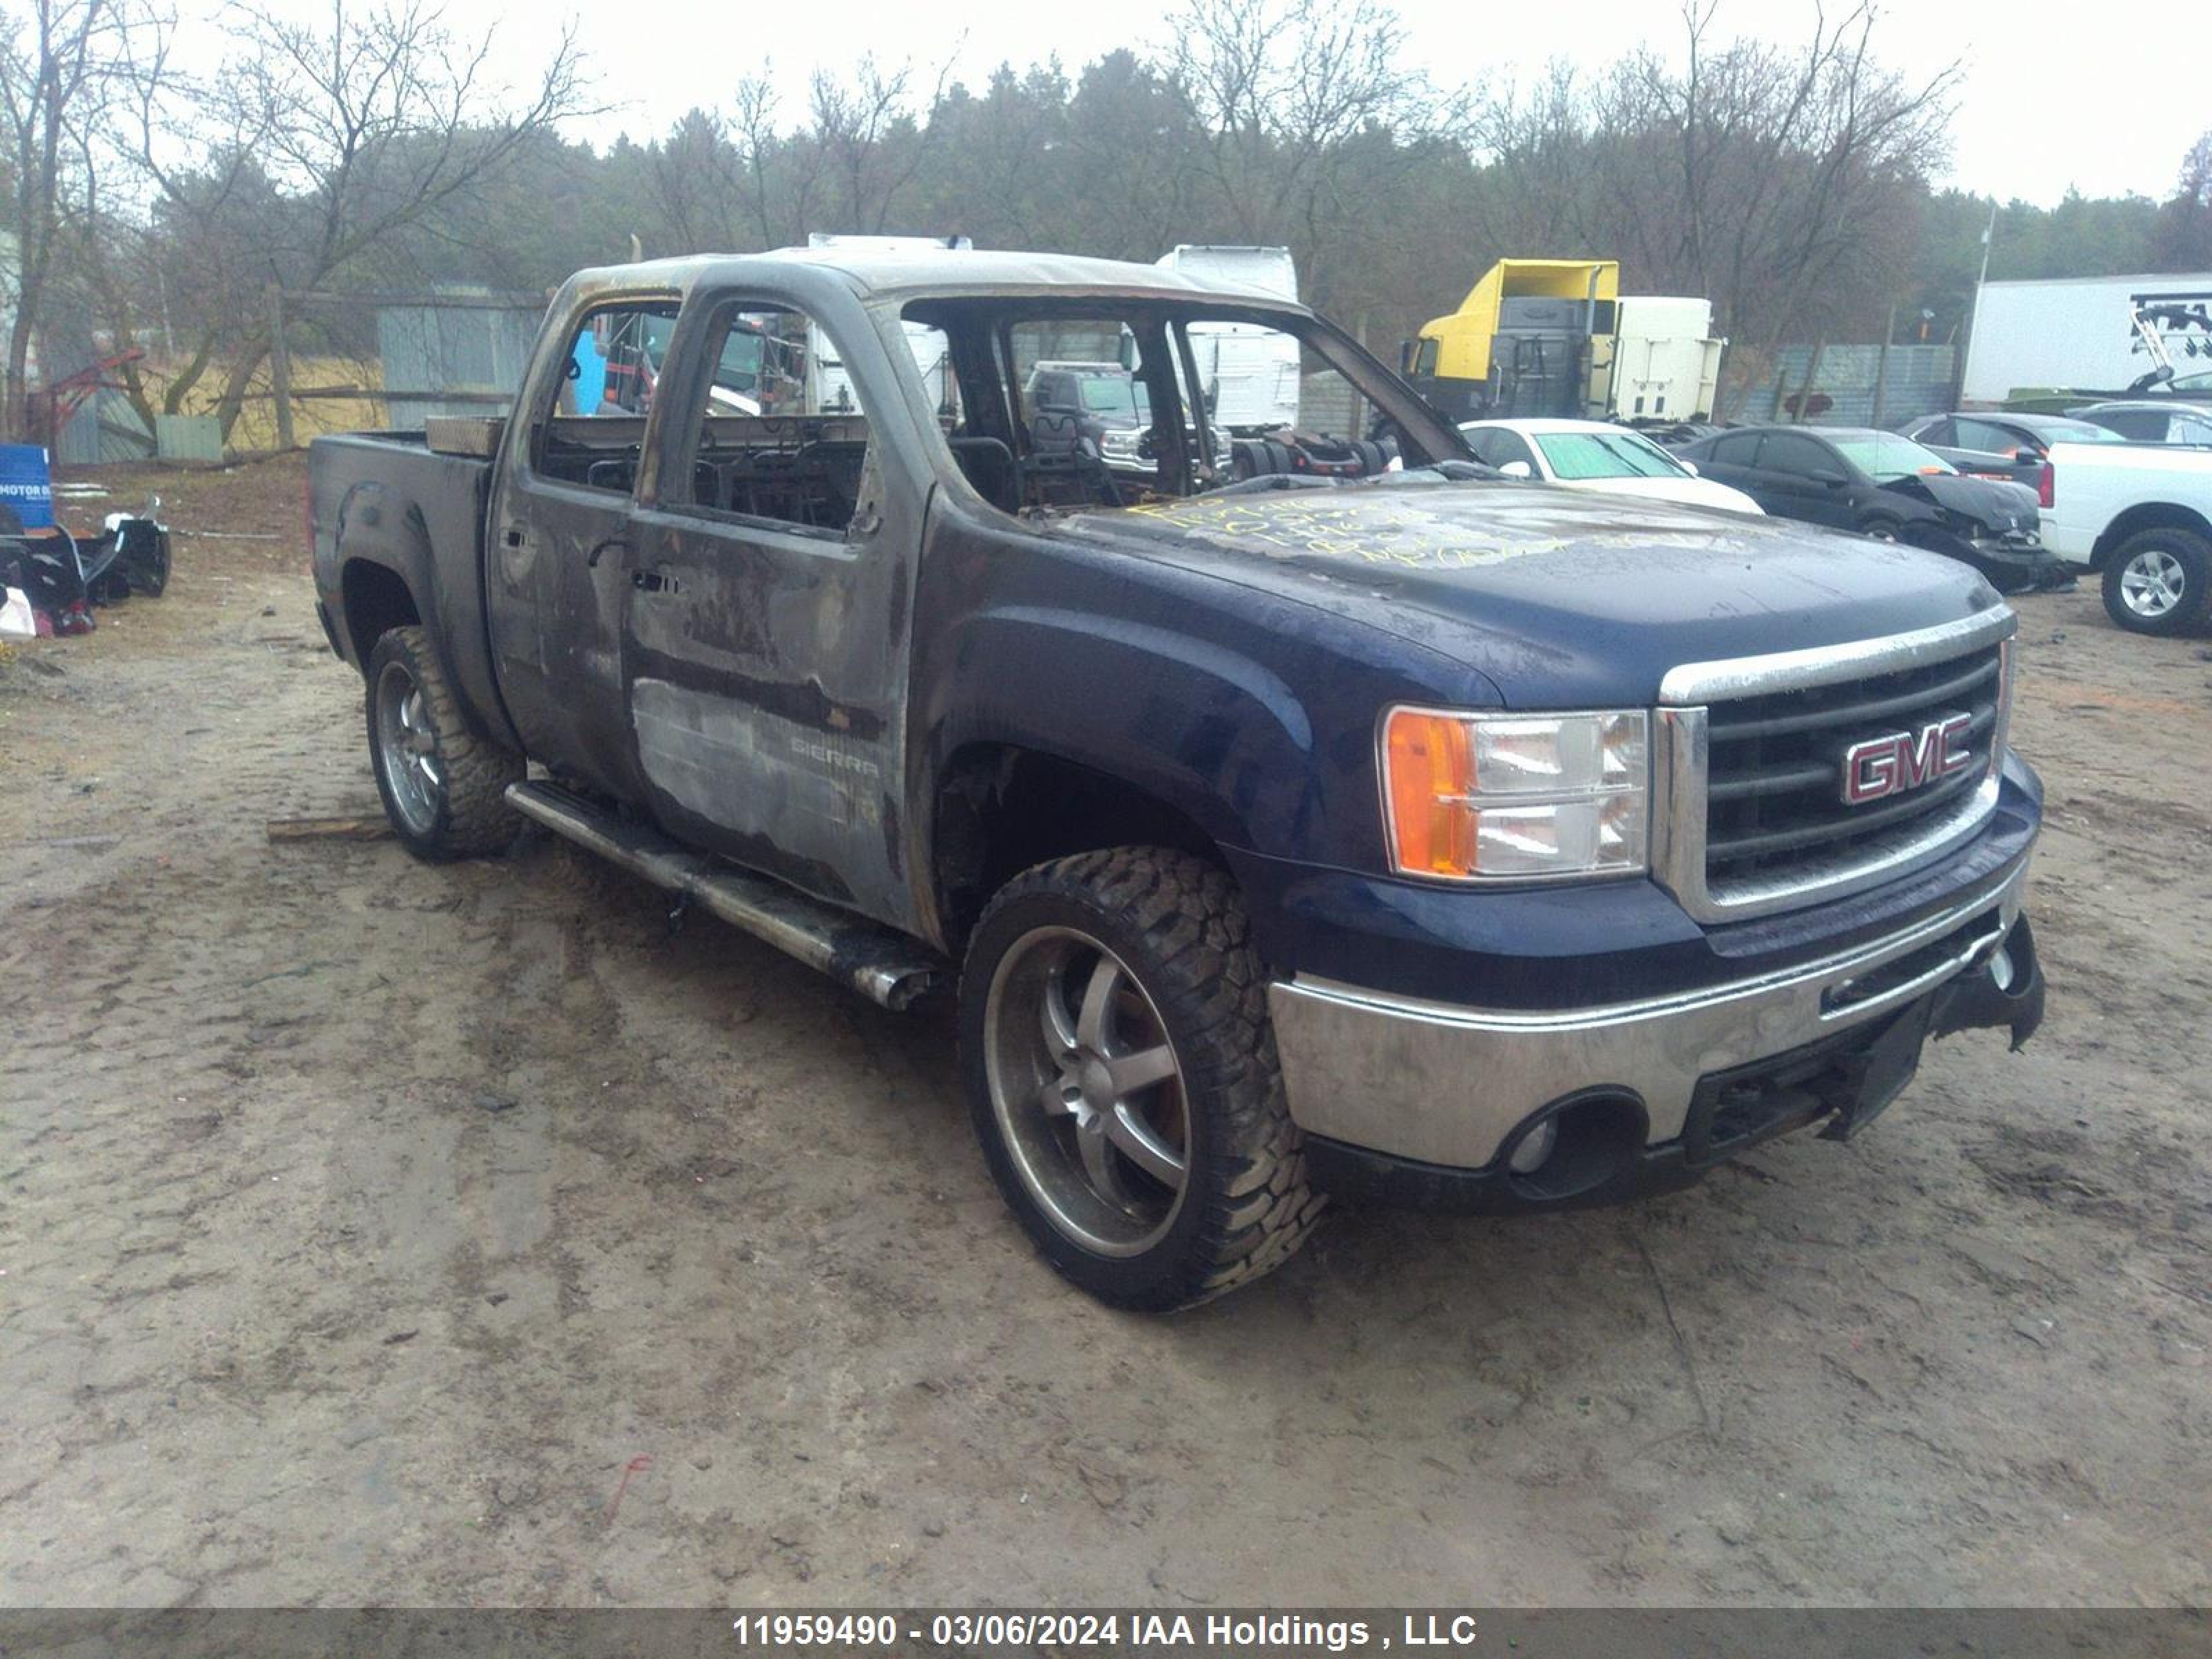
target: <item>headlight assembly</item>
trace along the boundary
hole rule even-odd
[[[1650,799],[1649,716],[1643,709],[1547,714],[1473,714],[1402,707],[1390,710],[1383,723],[1382,757],[1388,836],[1393,866],[1401,874],[1464,880],[1521,880],[1641,873],[1647,866]]]

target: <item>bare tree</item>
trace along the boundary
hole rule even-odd
[[[1533,94],[1493,94],[1474,124],[1504,223],[1519,241],[1499,250],[1516,252],[1538,240],[1621,259],[1642,289],[1710,295],[1725,328],[1755,356],[1767,355],[1793,331],[1837,326],[1904,275],[1928,178],[1948,155],[1949,118],[1960,75],[1954,63],[1910,80],[1881,66],[1874,51],[1880,18],[1872,0],[1859,0],[1838,15],[1816,9],[1811,39],[1794,49],[1750,40],[1716,40],[1714,0],[1689,0],[1680,13],[1686,49],[1680,68],[1655,51],[1640,48],[1593,83],[1561,67]]]
[[[1381,0],[1194,0],[1161,52],[1161,61],[1200,131],[1214,204],[1231,216],[1233,234],[1248,243],[1298,242],[1310,277],[1322,287],[1344,228],[1354,220],[1352,193],[1376,185],[1376,162],[1414,153],[1423,140],[1455,122],[1458,106],[1437,93],[1420,68],[1399,15]],[[1366,134],[1389,140],[1354,176],[1336,164],[1347,147]]]
[[[128,63],[131,36],[146,20],[127,0],[29,0],[22,15],[0,14],[0,173],[6,178],[16,247],[10,292],[13,315],[7,338],[0,428],[15,435],[35,435],[27,433],[28,367],[33,345],[46,328],[56,272],[69,239],[82,233],[94,211],[94,176],[103,142],[102,121]]]
[[[574,27],[559,33],[535,78],[518,92],[490,83],[487,68],[493,35],[456,37],[430,0],[392,0],[366,11],[334,3],[325,21],[310,24],[241,4],[229,14],[240,51],[166,128],[149,102],[140,157],[160,188],[158,207],[179,240],[200,243],[232,301],[229,314],[208,319],[228,359],[216,410],[228,438],[270,344],[265,323],[240,317],[237,302],[271,284],[306,289],[390,266],[398,246],[435,218],[449,220],[532,143],[587,106]],[[213,130],[218,141],[192,145],[190,167],[164,165],[164,146]]]
[[[777,99],[769,64],[763,64],[763,73],[741,79],[736,90],[729,130],[742,171],[741,197],[763,248],[777,245],[775,213],[770,202],[769,172],[776,139]]]
[[[927,155],[951,64],[940,68],[925,106],[916,112],[910,91],[915,67],[909,62],[888,69],[865,53],[848,77],[817,70],[810,82],[809,122],[800,141],[817,153],[833,187],[826,206],[840,228],[863,234],[881,234],[890,228],[893,215]]]
[[[779,100],[771,64],[764,63],[760,72],[739,79],[727,114],[700,110],[689,111],[647,154],[648,188],[671,251],[763,249],[787,243],[803,234],[804,204],[811,199],[826,159],[818,147],[806,149],[777,128]]]
[[[1662,131],[1675,141],[1643,152],[1668,158],[1658,180],[1638,167],[1617,170],[1615,201],[1651,266],[1715,295],[1731,326],[1772,346],[1826,306],[1835,306],[1852,278],[1893,276],[1901,212],[1948,155],[1950,112],[1960,76],[1955,61],[1911,81],[1879,65],[1873,51],[1879,16],[1870,0],[1861,0],[1834,21],[1816,10],[1814,37],[1794,54],[1743,40],[1717,47],[1710,38],[1713,6],[1693,3],[1684,9],[1689,70],[1678,76],[1647,52],[1626,66],[1601,102],[1601,117],[1614,131]]]
[[[747,178],[744,157],[721,117],[696,108],[681,117],[667,137],[651,148],[647,162],[652,197],[664,229],[674,238],[671,252],[736,248],[738,245],[736,221],[743,208]]]

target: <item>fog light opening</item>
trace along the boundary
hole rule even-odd
[[[1988,970],[1993,985],[2001,993],[2010,992],[2015,977],[2015,967],[2008,948],[2001,944],[1990,958]]]
[[[1632,1164],[1642,1153],[1649,1121],[1641,1100],[1632,1092],[1611,1087],[1582,1091],[1551,1103],[1519,1126],[1503,1152],[1504,1178],[1525,1199],[1565,1201],[1606,1185]]]
[[[1529,1175],[1539,1170],[1551,1156],[1559,1141],[1559,1123],[1556,1115],[1545,1118],[1519,1140],[1508,1158],[1508,1168],[1516,1175]]]

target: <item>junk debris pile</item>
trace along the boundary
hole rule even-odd
[[[82,539],[55,522],[46,451],[33,446],[0,446],[0,639],[77,635],[93,631],[94,607],[119,604],[134,594],[157,598],[167,587],[171,565],[171,536],[158,517],[160,498],[153,498],[143,514],[109,514],[98,537]]]

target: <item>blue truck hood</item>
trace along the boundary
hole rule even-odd
[[[1969,566],[1936,555],[1779,520],[1758,519],[1649,500],[1505,482],[1448,482],[1413,473],[1347,487],[1223,493],[1125,509],[1082,513],[1063,522],[1065,531],[1344,614],[1473,667],[1498,688],[1507,705],[1533,708],[1650,703],[1667,669],[1681,663],[1794,650],[1920,629],[1972,615],[1999,602],[1992,587]]]

